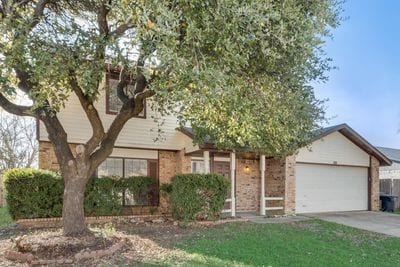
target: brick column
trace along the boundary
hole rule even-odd
[[[265,169],[266,171],[265,163],[265,155],[261,155],[260,158],[260,162],[261,180],[261,184],[260,189],[261,187],[260,194],[260,215],[266,215],[265,204]]]
[[[370,193],[369,198],[370,210],[375,211],[379,211],[380,206],[379,193],[379,188],[380,184],[379,179],[379,168],[380,164],[378,160],[374,157],[371,156],[370,163],[370,168],[369,187],[369,191]]]
[[[285,168],[285,193],[284,210],[285,214],[294,214],[295,212],[295,208],[296,202],[295,204],[296,190],[296,179],[295,175],[296,163],[296,159],[295,155],[291,155],[291,156],[286,157]]]

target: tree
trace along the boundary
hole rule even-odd
[[[35,138],[36,131],[35,126],[35,121],[30,118],[22,118],[17,116],[6,114],[0,109],[0,174],[5,170],[13,168],[26,168],[33,167],[36,163],[38,148]]]
[[[0,49],[1,83],[0,106],[14,115],[37,117],[45,125],[59,163],[65,186],[63,209],[63,226],[65,235],[79,235],[88,232],[84,223],[83,196],[88,177],[111,153],[118,136],[127,121],[142,111],[144,99],[150,98],[161,114],[175,113],[182,125],[191,124],[195,132],[195,141],[199,142],[208,136],[221,148],[232,149],[246,148],[272,155],[284,155],[304,144],[323,117],[322,103],[315,98],[309,82],[324,80],[326,71],[330,69],[330,62],[321,49],[331,27],[336,27],[340,20],[341,4],[335,0],[265,0],[212,0],[172,1],[138,0],[3,0],[0,5],[1,26]],[[77,147],[75,157],[68,145],[66,133],[57,115],[72,93],[77,96],[93,130],[91,138]],[[107,67],[119,69],[120,77],[117,91],[123,105],[109,128],[105,128],[94,105],[101,91],[100,85]],[[15,105],[10,99],[18,89],[29,95],[33,102],[32,106]],[[132,96],[125,89],[129,83],[135,87]]]

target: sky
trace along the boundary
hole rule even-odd
[[[338,28],[333,30],[333,39],[327,41],[325,50],[337,69],[329,71],[329,82],[314,85],[316,97],[320,99],[328,99],[327,106],[327,117],[331,118],[328,124],[333,125],[346,123],[374,145],[387,147],[400,148],[400,16],[400,0],[348,0],[344,5],[344,15],[345,19]]]

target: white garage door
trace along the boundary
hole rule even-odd
[[[362,167],[350,167],[308,164],[296,164],[296,213],[329,212],[334,211],[368,210],[368,168]]]

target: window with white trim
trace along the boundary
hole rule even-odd
[[[205,169],[204,162],[203,160],[193,160],[192,158],[191,163],[191,172],[194,173],[198,173],[203,174],[205,173]]]
[[[117,176],[122,178],[126,178],[136,176],[147,176],[152,177],[158,179],[157,174],[157,161],[155,160],[140,159],[124,158],[114,158],[112,157],[107,159],[98,167],[97,174],[98,177],[108,177]],[[122,197],[123,206],[147,205],[153,205],[157,201],[149,199],[149,194],[141,196],[135,198],[132,193],[129,192],[129,190],[125,190]],[[156,193],[152,192],[153,198],[154,196],[158,198],[157,191]]]

